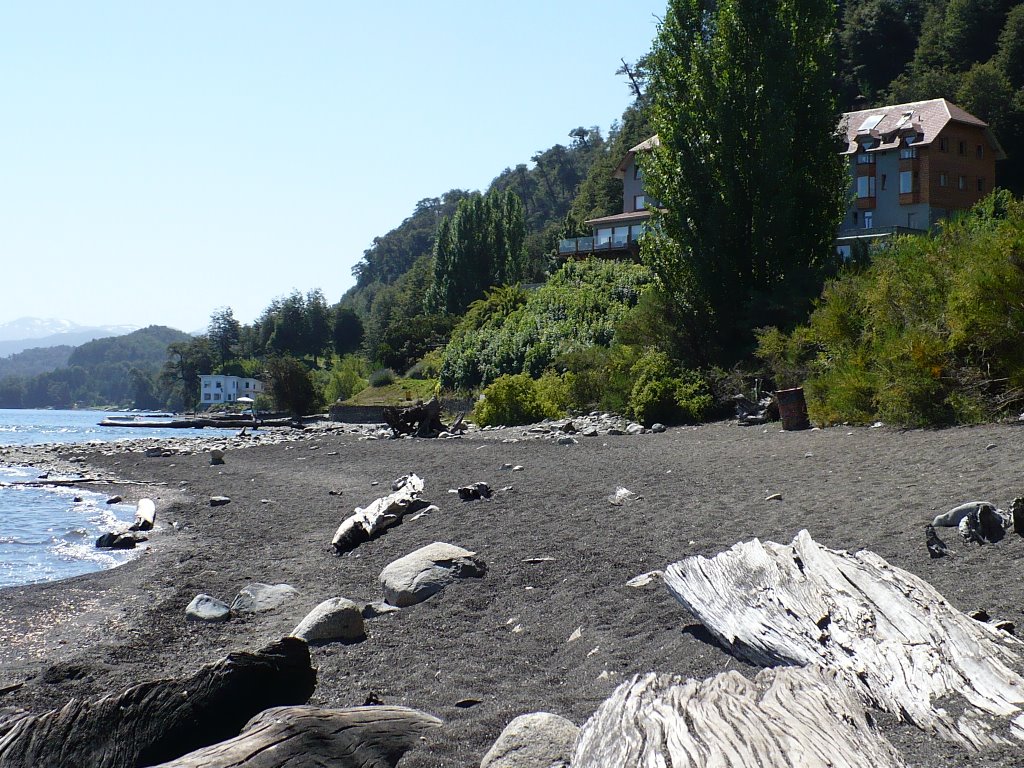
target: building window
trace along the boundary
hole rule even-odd
[[[904,148],[900,150],[900,156],[899,154],[901,160],[912,159],[916,159],[918,156],[918,152],[917,148]]]
[[[886,190],[886,182],[887,178],[886,174],[881,174],[880,181],[880,187],[882,191]]]
[[[875,154],[862,153],[858,153],[856,160],[857,164],[860,165],[874,164],[876,160]]]
[[[948,138],[944,137],[940,137],[939,142],[939,150],[942,152],[948,152]]]
[[[208,401],[211,400],[212,397],[210,393],[204,393],[204,400]]]
[[[948,187],[948,174],[944,173],[939,173],[939,187]]]
[[[210,381],[209,383],[208,381],[203,383],[203,388],[205,389],[209,389],[210,387]]]
[[[910,194],[913,190],[912,184],[913,182],[913,177],[912,172],[908,171],[900,171],[899,194]]]
[[[853,210],[852,215],[852,220],[854,225],[856,226],[858,222],[858,212]]]
[[[976,157],[980,159],[984,157],[984,149],[983,145],[976,145]]]
[[[645,195],[635,195],[634,198],[634,210],[638,211],[646,209]]]
[[[215,393],[213,397],[214,400],[216,401],[220,401],[221,399],[221,394],[219,393]]]
[[[960,191],[966,190],[967,186],[967,181],[966,176],[960,175],[958,178],[958,187]]]
[[[219,381],[215,383],[215,385],[217,389],[221,389],[222,387],[222,382]]]
[[[876,180],[874,176],[861,176],[857,178],[857,198],[862,199],[875,197],[876,191]]]
[[[978,176],[977,181],[977,192],[984,192],[984,178]]]
[[[612,228],[602,228],[597,230],[597,247],[606,246],[610,243],[612,234]]]
[[[966,155],[966,142],[961,139],[958,143],[958,155]]]
[[[864,211],[864,228],[869,229],[873,227],[873,211]]]

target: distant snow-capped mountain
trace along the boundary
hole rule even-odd
[[[0,323],[0,357],[5,357],[30,348],[43,348],[63,345],[76,346],[98,338],[124,335],[138,329],[138,326],[83,326],[67,320],[24,317],[5,323]]]

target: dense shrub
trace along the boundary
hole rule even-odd
[[[317,409],[321,403],[310,372],[304,364],[289,355],[269,359],[267,365],[269,371],[271,396],[277,409],[288,411],[296,415],[305,415]]]
[[[943,224],[934,235],[901,238],[875,255],[872,265],[847,273],[827,285],[807,325],[786,336],[770,329],[760,333],[758,354],[781,386],[804,383],[811,418],[822,424],[842,422],[863,423],[878,419],[895,425],[916,426],[979,422],[1017,411],[1024,401],[1024,248],[1024,205],[999,191],[983,201],[969,214]]]
[[[649,348],[643,352],[629,370],[634,383],[628,400],[628,412],[636,420],[648,426],[654,422],[673,423],[693,423],[703,421],[712,410],[713,400],[707,381],[697,372],[682,369],[663,352]]]
[[[542,385],[525,374],[500,376],[484,390],[482,399],[478,402],[473,412],[473,421],[481,426],[492,425],[512,426],[532,423],[547,418],[556,418],[564,413],[551,398],[554,384],[550,380]]]
[[[480,305],[470,309],[471,322],[460,323],[446,348],[440,377],[442,386],[455,389],[466,389],[491,382],[505,374],[528,373],[538,378],[559,356],[592,346],[609,346],[614,342],[616,325],[650,286],[653,279],[649,270],[637,264],[593,259],[581,262],[568,262],[537,290],[527,293],[523,303],[519,293],[491,295]]]
[[[370,384],[366,376],[367,363],[364,358],[351,354],[345,356],[335,363],[326,375],[323,392],[325,401],[329,403],[346,400]]]
[[[406,378],[417,379],[422,380],[435,379],[439,377],[444,354],[439,350],[433,350],[421,357],[405,374]]]
[[[373,387],[383,387],[394,383],[397,377],[394,371],[389,368],[381,368],[372,372],[369,377],[369,385]]]

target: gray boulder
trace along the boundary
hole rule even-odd
[[[363,616],[360,606],[354,602],[345,598],[332,598],[321,603],[310,612],[290,634],[305,640],[309,643],[352,642],[365,639]]]
[[[226,603],[206,594],[199,594],[190,602],[185,611],[187,619],[193,621],[216,622],[227,621],[230,617],[230,608]]]
[[[482,760],[479,768],[568,768],[574,749],[579,728],[566,718],[551,713],[539,712],[519,716],[511,721]]]
[[[291,586],[286,584],[271,585],[255,582],[247,585],[241,589],[232,602],[230,606],[231,611],[235,613],[255,613],[273,610],[298,595],[298,590]]]
[[[398,607],[406,607],[422,602],[458,579],[483,576],[487,566],[472,552],[447,543],[435,542],[394,561],[385,567],[379,577],[384,590],[385,602]]]

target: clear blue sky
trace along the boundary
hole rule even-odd
[[[399,225],[419,200],[454,188],[483,189],[501,170],[557,143],[568,143],[568,132],[578,125],[608,127],[631,101],[627,82],[614,74],[622,58],[633,62],[649,49],[665,0],[632,2],[548,0],[490,3],[462,1],[365,3],[229,1],[199,2],[40,2],[0,5],[0,277],[0,324],[23,316],[68,319],[80,324],[168,325],[188,331],[203,329],[214,309],[229,306],[247,324],[278,295],[320,288],[332,304],[353,284],[351,269],[376,237]]]

